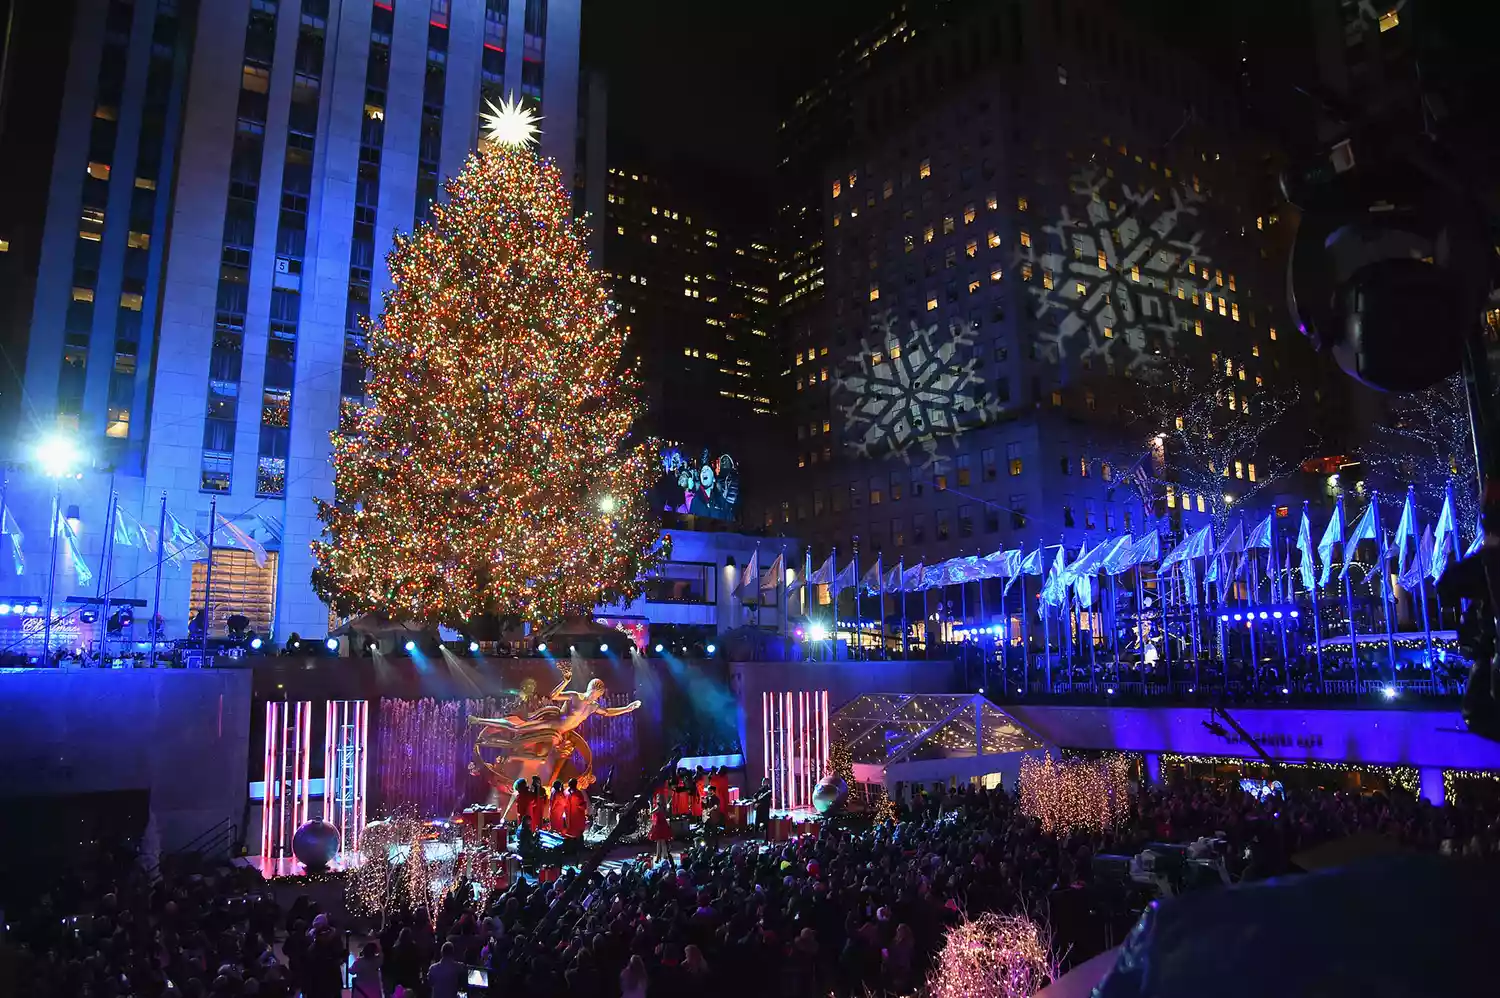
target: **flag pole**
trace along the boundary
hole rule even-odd
[[[148,633],[152,639],[148,665],[154,669],[158,642],[157,623],[159,616],[166,518],[167,512],[166,506],[167,496],[165,490],[161,494],[160,507],[159,528],[157,538],[157,556],[155,570],[154,595],[151,621],[148,626]]]
[[[1394,643],[1390,593],[1390,583],[1387,558],[1389,553],[1386,547],[1383,527],[1380,521],[1379,510],[1379,492],[1374,491],[1371,500],[1376,509],[1375,526],[1377,532],[1378,560],[1378,568],[1381,580],[1381,597],[1385,612],[1387,649],[1392,681],[1396,681],[1397,673]]]
[[[883,553],[877,553],[877,583],[879,606],[880,612],[878,649],[880,658],[884,659],[886,655],[886,618],[885,581],[883,571]]]
[[[105,658],[105,647],[107,639],[109,593],[109,570],[112,564],[111,550],[114,524],[118,506],[118,493],[112,490],[107,503],[107,509],[103,534],[101,538],[101,559],[99,575],[96,584],[96,605],[100,606],[99,621],[99,659],[102,666]]]
[[[1348,573],[1349,551],[1344,545],[1344,564],[1342,572],[1346,599],[1346,608],[1349,619],[1349,635],[1351,646],[1351,664],[1353,671],[1356,691],[1358,691],[1360,678],[1357,644],[1357,632],[1354,614],[1354,608],[1352,588],[1352,579]],[[1344,516],[1340,515],[1340,544],[1344,544]]]
[[[216,530],[216,509],[217,497],[212,497],[210,510],[205,583],[204,604],[202,610],[203,623],[202,644],[202,660],[201,667],[208,667],[208,643],[210,628],[211,589],[213,566],[213,548]]]
[[[812,610],[814,603],[814,594],[812,578],[812,564],[811,545],[807,544],[804,549],[804,569],[802,595],[802,603],[804,622],[804,636],[803,649],[806,660],[811,660],[812,643],[810,632],[812,621]]]
[[[961,580],[959,584],[960,590],[960,622],[966,632],[971,630],[967,617],[967,581]],[[969,684],[968,644],[966,640],[960,644],[963,660],[965,683],[966,689]]]
[[[854,604],[854,640],[859,652],[859,657],[864,658],[861,600],[863,584],[863,580],[860,569],[859,548],[859,540],[858,535],[853,535],[852,540],[854,570],[853,575],[853,585],[855,589]]]
[[[900,597],[901,643],[903,660],[908,660],[909,652],[907,616],[907,606],[905,586],[904,554],[898,557],[898,593]]]
[[[977,583],[979,606],[980,639],[979,644],[981,656],[981,686],[986,689],[989,687],[989,653],[985,651],[984,641],[987,629],[984,594],[983,556],[979,555],[977,559],[979,566],[979,577]]]
[[[1021,574],[1021,601],[1022,643],[1022,691],[1029,690],[1029,605],[1026,589],[1026,574],[1023,568]]]
[[[1109,625],[1112,645],[1114,677],[1117,685],[1120,681],[1120,662],[1118,632],[1118,601],[1115,575],[1111,573],[1109,577],[1111,598],[1110,605],[1111,612]]]
[[[831,597],[831,618],[829,631],[830,635],[830,661],[837,659],[837,638],[839,610],[839,569],[837,557],[837,549],[835,545],[831,551],[830,581]]]

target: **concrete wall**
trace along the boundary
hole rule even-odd
[[[247,793],[251,674],[242,670],[0,670],[0,799],[144,789],[148,791],[165,850],[180,846],[225,818],[240,824]]]

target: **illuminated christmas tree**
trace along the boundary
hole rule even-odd
[[[506,102],[488,117],[487,142],[447,184],[448,201],[434,205],[431,223],[397,239],[388,260],[393,281],[379,321],[370,325],[365,405],[334,436],[335,497],[317,508],[327,536],[314,544],[314,587],[341,614],[378,611],[394,619],[460,624],[480,614],[542,622],[635,595],[657,556],[651,549],[659,532],[647,498],[656,448],[631,430],[640,413],[635,375],[620,362],[625,335],[616,324],[602,276],[590,266],[584,224],[572,217],[570,197],[556,166],[531,150],[537,120],[530,111]]]

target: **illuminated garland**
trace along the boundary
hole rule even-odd
[[[1320,761],[1293,762],[1277,760],[1276,765],[1282,767],[1344,773],[1361,772],[1384,777],[1390,784],[1415,795],[1421,786],[1419,772],[1415,767],[1357,763],[1351,764],[1339,764]],[[1162,763],[1221,765],[1265,765],[1264,760],[1239,757],[1162,752],[1161,757]]]
[[[825,767],[825,773],[842,779],[846,787],[853,788],[855,782],[853,755],[847,744],[842,738],[831,744]],[[875,823],[880,824],[896,817],[895,807],[882,785],[874,789],[871,800],[871,813]]]
[[[928,998],[1029,998],[1058,976],[1058,962],[1053,951],[1050,931],[1024,914],[1002,915],[987,913],[974,920],[965,919],[948,930],[927,985]]]
[[[1021,763],[1018,785],[1020,809],[1023,813],[1040,821],[1043,831],[1062,833],[1078,828],[1101,830],[1111,828],[1126,816],[1129,806],[1129,762],[1122,757],[1055,761],[1049,756],[1027,756]]]
[[[1455,795],[1458,789],[1458,780],[1488,780],[1500,782],[1500,772],[1465,769],[1443,769],[1444,800],[1451,803],[1455,800]]]
[[[341,615],[377,611],[397,620],[438,621],[458,626],[476,615],[490,614],[543,622],[636,596],[660,555],[650,550],[659,532],[647,495],[655,474],[655,445],[632,430],[642,411],[635,372],[621,362],[625,339],[600,274],[590,266],[584,224],[571,216],[571,199],[555,164],[522,147],[491,144],[470,157],[461,173],[447,183],[448,201],[433,205],[433,222],[397,239],[388,259],[393,282],[379,322],[369,327],[367,406],[343,414],[345,421],[333,436],[334,502],[317,502],[326,537],[313,543],[315,588]]]

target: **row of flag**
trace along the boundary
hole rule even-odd
[[[820,566],[789,586],[793,590],[803,584],[826,585],[836,591],[856,586],[867,593],[906,593],[988,579],[1006,579],[1005,592],[1022,576],[1047,576],[1039,596],[1044,605],[1059,606],[1073,593],[1082,605],[1094,605],[1095,587],[1098,575],[1119,576],[1143,564],[1158,563],[1157,572],[1180,571],[1190,600],[1197,601],[1200,583],[1219,585],[1221,593],[1249,569],[1257,588],[1263,578],[1271,578],[1273,599],[1290,598],[1283,590],[1292,574],[1291,551],[1285,551],[1281,574],[1271,570],[1278,560],[1272,513],[1247,532],[1241,522],[1216,544],[1211,524],[1194,531],[1163,557],[1157,532],[1085,542],[1071,561],[1064,545],[1040,545],[1029,553],[1019,549],[951,558],[937,565],[885,568],[881,557],[860,577],[855,558],[838,569],[835,550]],[[1451,489],[1446,495],[1436,528],[1418,529],[1413,488],[1409,490],[1393,540],[1379,525],[1378,496],[1370,502],[1350,532],[1345,537],[1343,499],[1339,499],[1314,553],[1311,523],[1305,504],[1295,547],[1300,555],[1298,569],[1306,592],[1329,585],[1336,559],[1342,562],[1338,578],[1347,581],[1356,546],[1369,539],[1379,546],[1378,565],[1397,560],[1397,578],[1403,588],[1414,589],[1425,577],[1436,581],[1460,553]],[[778,589],[785,573],[785,556],[779,553],[765,573],[759,571],[757,550],[748,561],[738,590],[743,599],[758,600],[760,593]],[[1483,539],[1477,524],[1473,541],[1463,557],[1476,551]],[[1265,558],[1255,558],[1257,549],[1267,552]],[[1045,552],[1053,551],[1049,568]]]
[[[207,539],[185,524],[170,511],[165,511],[159,545],[157,528],[145,525],[117,503],[111,502],[109,537],[114,547],[136,548],[158,556],[176,566],[208,557]],[[51,516],[53,536],[59,542],[62,555],[71,563],[77,584],[90,585],[96,575],[82,556],[78,534],[70,521],[54,503]],[[266,548],[237,524],[222,514],[215,513],[214,547],[219,548],[237,548],[249,552],[261,568],[267,561]],[[0,530],[7,539],[13,569],[16,575],[25,574],[24,535],[8,506],[0,512]]]

